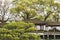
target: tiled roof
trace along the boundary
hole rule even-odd
[[[37,25],[42,25],[53,26],[60,26],[60,22],[55,22],[43,21],[36,19],[32,19],[30,20],[24,20],[25,22],[29,22],[33,23]]]

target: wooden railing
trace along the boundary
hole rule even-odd
[[[60,40],[60,39],[39,39],[42,40]]]

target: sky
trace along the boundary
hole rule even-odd
[[[55,3],[60,3],[60,0],[55,0]]]

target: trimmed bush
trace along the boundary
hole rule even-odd
[[[20,22],[13,22],[5,25],[1,28],[0,29],[0,40],[39,40],[40,39],[39,35],[35,34],[30,34],[30,32],[34,32],[35,30],[35,25],[32,23]]]

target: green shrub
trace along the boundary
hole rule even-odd
[[[0,29],[0,40],[31,40],[29,39],[34,40],[39,40],[40,36],[39,38],[39,35],[35,34],[29,34],[30,32],[34,32],[35,30],[35,25],[32,23],[20,22],[13,22],[5,25],[1,28]]]

